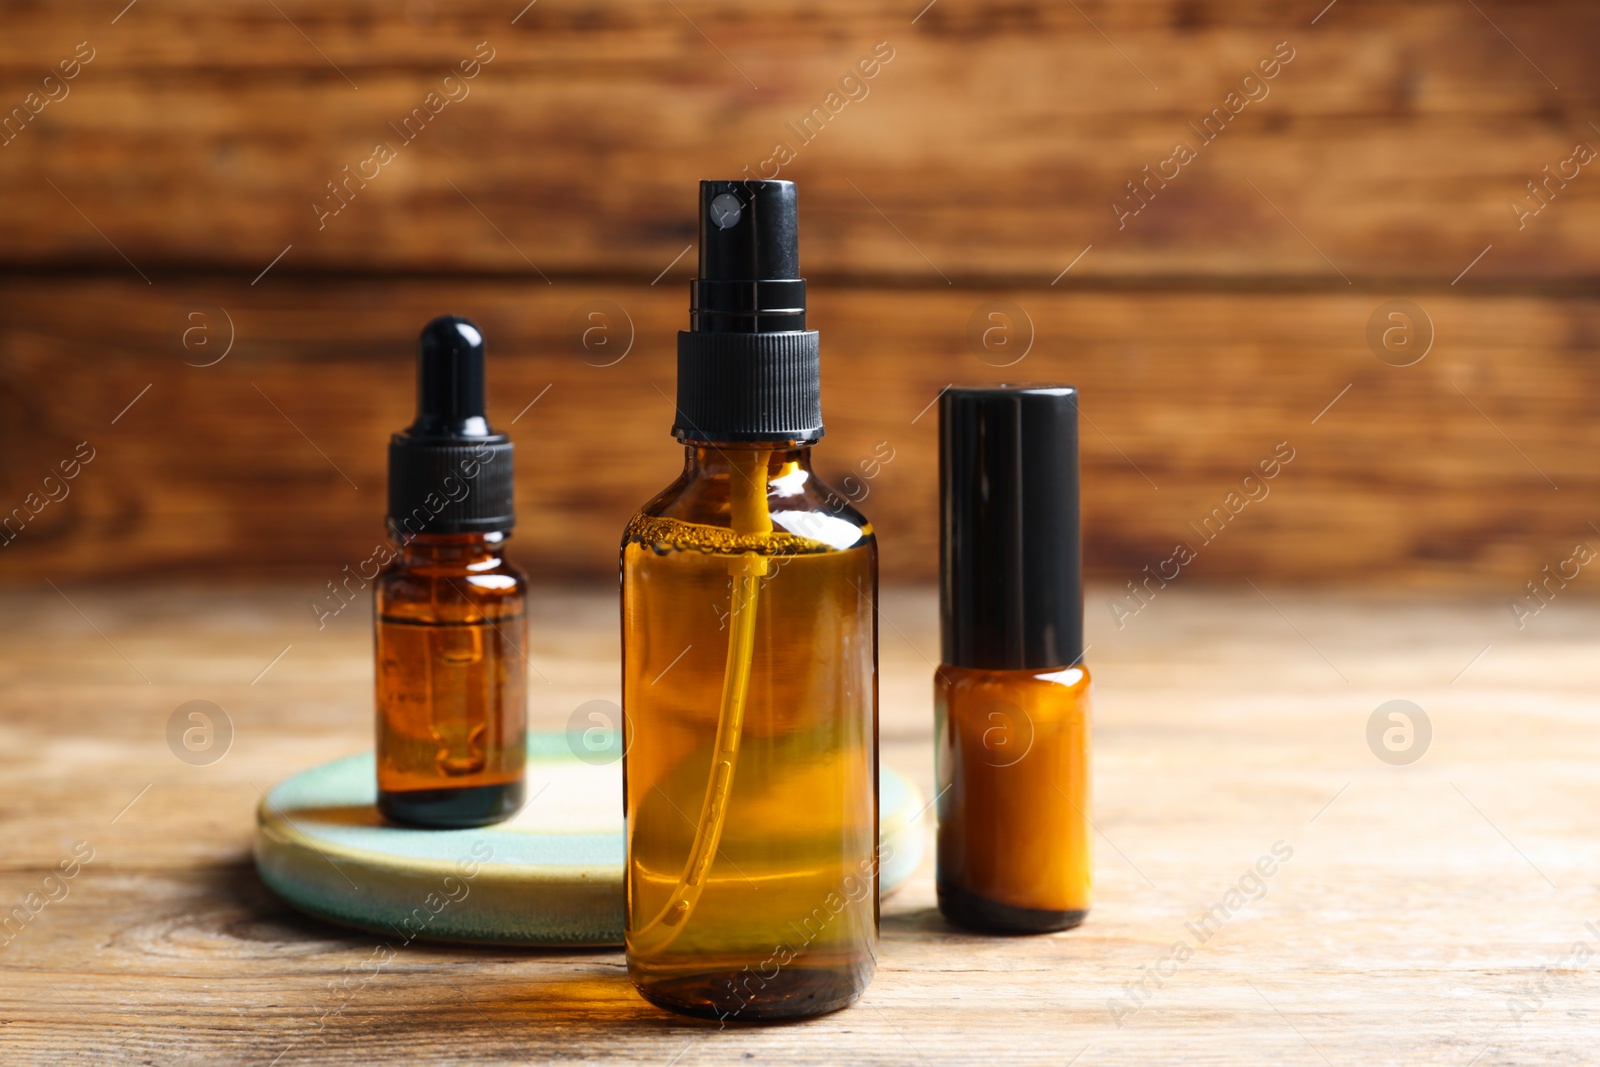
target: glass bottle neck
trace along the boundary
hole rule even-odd
[[[795,472],[811,472],[811,444],[785,441],[766,443],[738,442],[734,443],[691,442],[685,445],[686,474],[703,477],[728,476],[745,471],[760,462],[761,455],[765,454],[769,482]]]
[[[402,558],[407,564],[437,566],[469,566],[497,561],[502,555],[509,532],[464,534],[426,534],[416,535],[400,542]]]

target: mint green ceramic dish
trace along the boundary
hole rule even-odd
[[[300,773],[274,787],[259,806],[254,859],[263,881],[289,904],[316,917],[398,938],[534,946],[608,946],[622,943],[624,849],[620,760],[595,765],[573,757],[563,732],[529,735],[526,806],[516,817],[494,826],[465,830],[417,830],[386,823],[376,812],[374,758],[370,753],[339,760]],[[915,784],[885,767],[880,774],[881,893],[887,895],[915,870],[923,854],[924,803]]]

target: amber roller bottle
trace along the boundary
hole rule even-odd
[[[818,333],[805,329],[805,281],[799,276],[795,187],[790,182],[726,181],[701,183],[699,276],[691,288],[691,330],[679,334],[676,434],[686,450],[682,475],[632,518],[622,545],[624,758],[627,855],[626,945],[630,977],[647,1000],[674,1011],[739,1022],[812,1015],[844,1007],[859,997],[874,972],[878,931],[876,719],[876,545],[868,522],[820,482],[811,469],[811,447],[821,436]]]
[[[485,417],[484,347],[481,332],[465,318],[445,316],[429,322],[420,339],[417,418],[409,428],[392,436],[389,452],[388,527],[397,552],[375,584],[378,807],[391,820],[426,827],[470,827],[502,820],[522,806],[525,753],[525,578],[502,552],[514,522],[512,498],[512,442],[491,429]]]
[[[1056,931],[1081,924],[1090,908],[1089,675],[1083,662],[1076,390],[1066,385],[1031,384],[949,388],[940,399],[942,665],[936,671],[937,889],[940,909],[949,920],[978,930],[1018,933]]]

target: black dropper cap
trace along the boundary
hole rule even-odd
[[[952,386],[940,398],[941,594],[942,659],[951,666],[996,670],[1061,668],[1077,664],[1083,655],[1081,551],[1078,465],[1077,390],[1063,384]]]
[[[388,523],[391,534],[401,541],[418,534],[447,534],[505,532],[514,526],[512,466],[514,447],[507,436],[493,432],[485,416],[484,338],[480,330],[467,318],[447,314],[430,321],[421,334],[419,345],[416,419],[409,428],[392,436],[389,449]]]
[[[699,275],[691,285],[691,329],[679,333],[677,414],[673,431],[680,439],[723,442],[791,440],[813,443],[824,434],[820,408],[820,353],[818,332],[805,330],[805,280],[799,276],[796,186],[791,181],[701,181]]]

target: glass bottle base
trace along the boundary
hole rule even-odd
[[[940,884],[937,888],[939,909],[946,919],[960,926],[987,933],[1015,933],[1019,934],[1057,932],[1079,926],[1088,915],[1088,909],[1054,910],[1024,908],[998,903],[963,890]]]
[[[776,979],[764,981],[748,967],[738,971],[717,972],[663,980],[651,980],[648,985],[635,981],[636,990],[651,1004],[676,1013],[726,1022],[756,1022],[805,1018],[845,1009],[861,997],[871,977],[849,976],[824,968],[784,968]]]
[[[377,806],[382,815],[393,821],[417,827],[451,829],[478,827],[502,821],[519,811],[524,801],[524,781],[518,780],[492,785],[424,790],[379,791]]]

